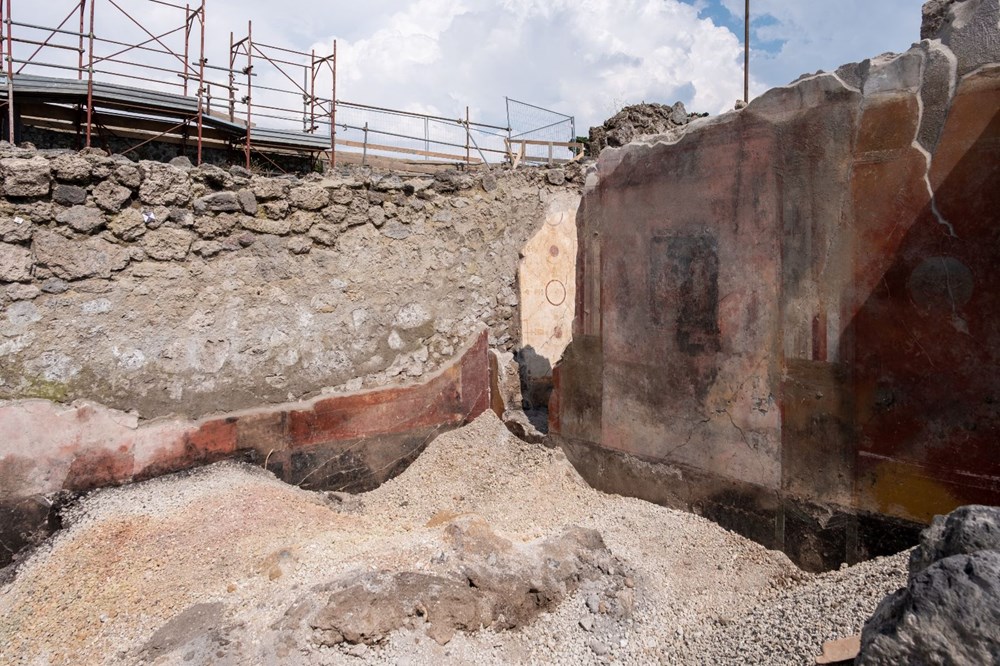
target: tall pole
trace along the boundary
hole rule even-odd
[[[201,166],[203,157],[204,123],[205,66],[206,62],[205,55],[206,1],[202,0],[200,10],[200,42],[199,65],[198,110],[197,124],[198,132],[197,157],[197,165]],[[185,71],[189,63],[185,62]]]
[[[86,129],[86,134],[85,147],[90,148],[91,144],[93,117],[93,91],[95,24],[95,10],[96,0],[92,0],[90,4],[89,13],[89,30],[87,38],[88,42],[87,100]]]
[[[84,40],[85,20],[86,0],[81,0],[79,4],[79,34],[78,57],[78,80],[82,81],[84,64]]]
[[[13,78],[14,74],[13,69],[13,43],[11,9],[11,0],[7,0],[6,5],[6,15],[7,49],[5,54],[6,60],[8,120],[8,139],[11,144],[15,144],[15,127],[14,94]]]
[[[252,38],[252,21],[248,21],[248,35],[245,43],[247,64],[245,69],[247,82],[246,109],[246,117],[247,121],[246,130],[245,153],[245,166],[249,170],[251,166],[251,130],[252,124],[251,120],[252,110],[252,51],[253,47]]]
[[[746,0],[745,5],[745,41],[744,64],[744,95],[743,99],[744,103],[748,103],[749,99],[749,67],[750,45],[750,0]]]

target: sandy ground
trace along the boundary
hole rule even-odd
[[[885,594],[905,584],[906,553],[820,576],[800,572],[783,554],[767,550],[704,519],[632,499],[602,494],[587,487],[560,452],[525,443],[512,436],[490,412],[469,426],[437,438],[404,474],[370,493],[340,500],[283,484],[261,470],[225,463],[132,486],[95,492],[70,512],[68,526],[24,563],[14,580],[0,590],[0,664],[189,664],[193,663],[410,664],[612,663],[619,664],[810,664],[825,640],[853,635]],[[419,625],[394,632],[376,645],[325,646],[306,640],[283,652],[274,651],[275,628],[288,609],[318,584],[363,571],[423,571],[441,547],[442,530],[452,516],[479,515],[498,533],[516,542],[551,536],[570,524],[599,531],[609,549],[627,565],[635,586],[635,607],[630,616],[611,617],[594,604],[593,589],[581,589],[526,626],[500,631],[461,632],[443,646],[428,638]],[[180,614],[197,604],[207,604],[209,619]],[[160,631],[173,619],[173,633]]]

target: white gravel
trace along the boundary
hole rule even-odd
[[[283,484],[261,471],[229,463],[91,495],[72,512],[68,527],[28,560],[12,583],[0,590],[0,664],[136,664],[151,634],[193,603],[224,602],[226,647],[212,663],[258,663],[268,651],[260,639],[293,602],[314,585],[359,570],[394,569],[419,570],[437,550],[442,521],[467,512],[483,516],[498,533],[519,541],[552,535],[568,524],[599,530],[610,550],[632,568],[637,607],[631,618],[615,618],[589,610],[587,586],[530,625],[513,631],[460,633],[444,647],[427,638],[420,629],[397,631],[381,645],[326,648],[304,644],[283,663],[320,664],[801,664],[812,663],[825,640],[856,634],[881,597],[905,583],[905,554],[818,576],[802,573],[780,553],[767,550],[704,519],[637,500],[602,494],[587,487],[560,452],[516,440],[489,411],[468,427],[438,437],[404,474],[369,493],[339,502]],[[182,663],[194,653],[182,648],[161,657],[156,663]]]

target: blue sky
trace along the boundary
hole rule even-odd
[[[304,51],[329,52],[333,39],[339,40],[338,98],[346,100],[458,118],[469,105],[474,120],[504,124],[505,95],[574,115],[581,135],[628,103],[683,101],[690,110],[717,113],[731,108],[743,89],[743,0],[339,0],[318,4],[313,0],[208,0],[208,61],[218,66],[227,62],[230,31],[242,37],[251,18],[256,40]],[[921,0],[752,0],[751,95],[791,81],[803,73],[829,69],[888,51],[903,51],[919,38]],[[52,24],[62,19],[75,0],[15,3],[14,19]],[[171,26],[164,10],[141,0],[117,0],[126,8],[137,12],[152,30]],[[128,41],[128,23],[106,15],[99,20],[99,32]]]

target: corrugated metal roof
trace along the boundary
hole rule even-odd
[[[144,114],[155,114],[180,119],[193,117],[198,111],[198,98],[111,83],[93,81],[93,97],[95,107],[125,111],[142,118]],[[15,99],[21,96],[37,101],[56,103],[81,103],[87,99],[87,81],[31,75],[18,75],[13,78]],[[275,147],[313,151],[330,149],[330,135],[317,135],[289,129],[251,127],[251,143]],[[202,115],[202,124],[232,133],[236,137],[245,136],[245,125],[207,114]],[[7,99],[7,75],[0,75],[0,99]]]

